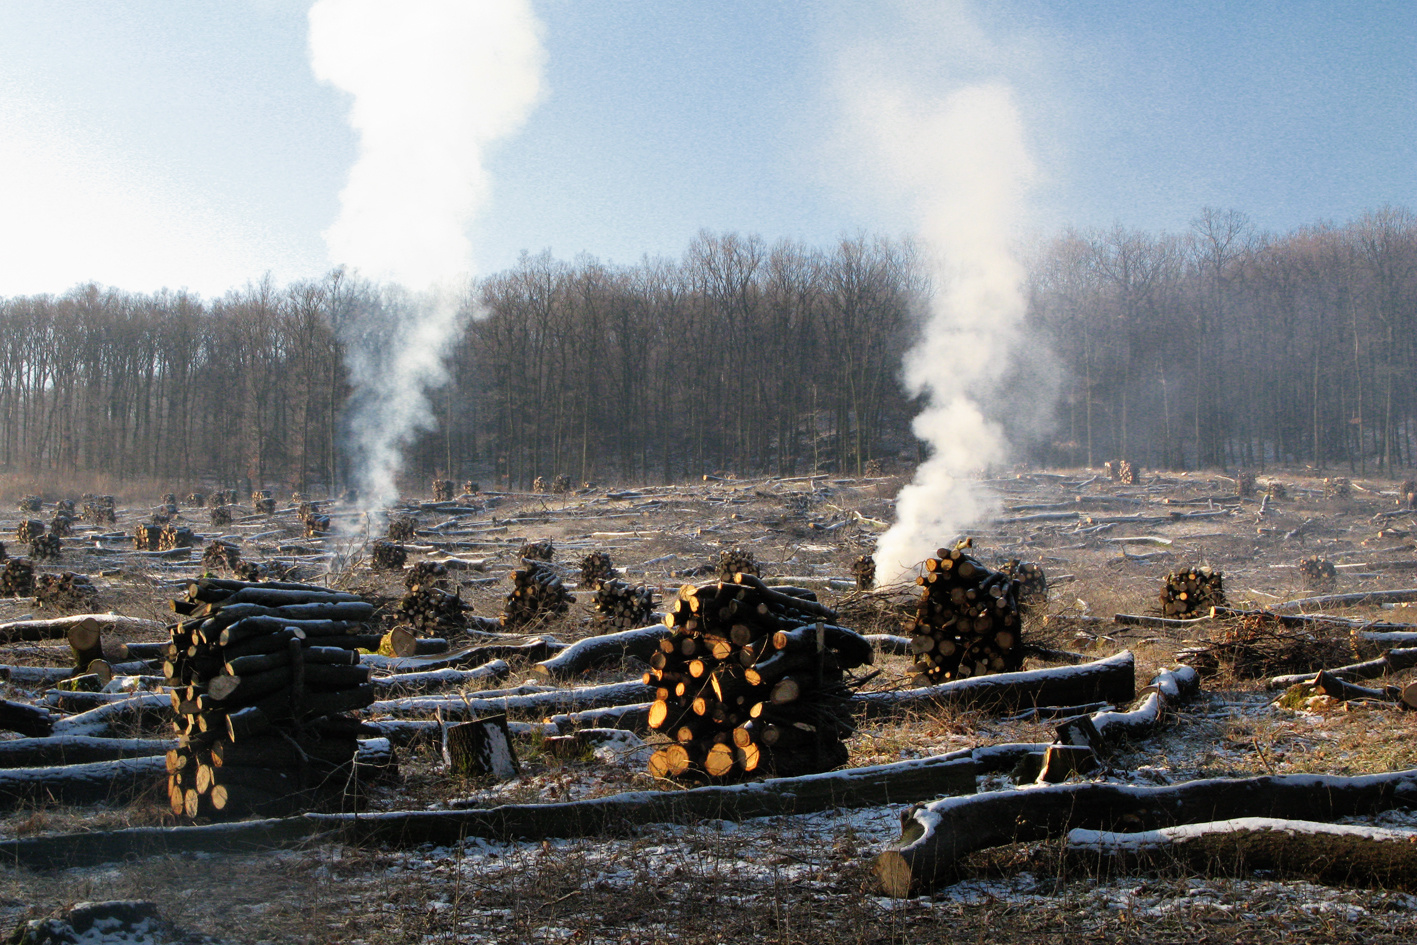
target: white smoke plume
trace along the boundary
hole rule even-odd
[[[923,94],[886,74],[871,81],[854,81],[845,93],[857,139],[868,147],[877,173],[909,207],[930,259],[934,295],[920,338],[904,361],[904,379],[911,393],[924,396],[926,405],[912,426],[932,452],[897,498],[896,521],[880,538],[874,555],[883,580],[895,579],[992,511],[993,503],[969,476],[983,466],[1005,459],[1009,447],[1002,432],[979,408],[1005,375],[1024,312],[1023,269],[1009,250],[1022,216],[1024,191],[1034,171],[1012,89],[997,80],[960,85],[940,97]]]
[[[465,290],[472,273],[472,247],[467,230],[487,201],[490,184],[484,156],[489,145],[518,131],[542,93],[541,29],[528,0],[473,2],[466,0],[317,0],[308,12],[310,59],[314,76],[351,95],[349,122],[359,135],[359,154],[342,194],[339,217],[324,234],[332,261],[366,278],[401,286],[362,306],[351,324],[341,326],[352,382],[349,452],[362,505],[379,510],[395,499],[403,449],[415,432],[432,424],[425,391],[446,381],[444,358],[461,325]]]

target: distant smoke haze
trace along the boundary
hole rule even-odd
[[[362,505],[380,510],[395,499],[403,449],[415,433],[432,425],[426,391],[446,381],[444,359],[461,325],[473,258],[468,229],[486,203],[491,185],[485,163],[487,146],[518,131],[542,93],[543,52],[539,24],[526,0],[504,0],[498,3],[457,0],[318,0],[309,11],[310,63],[315,76],[351,95],[349,122],[359,136],[359,155],[342,190],[339,216],[324,234],[332,261],[367,279],[403,287],[366,301],[342,329],[352,381],[349,452]]]
[[[970,478],[980,468],[1007,458],[1008,446],[1002,430],[981,410],[1007,372],[1025,309],[1022,267],[1009,250],[1022,216],[1024,193],[1033,171],[1012,89],[1002,82],[962,83],[944,95],[928,95],[883,64],[871,77],[858,76],[842,86],[853,136],[885,189],[908,207],[929,259],[933,296],[918,341],[906,356],[902,375],[911,394],[924,396],[925,408],[912,424],[916,434],[929,444],[930,455],[897,498],[896,521],[880,538],[874,555],[883,580],[895,579],[992,511],[995,503]]]

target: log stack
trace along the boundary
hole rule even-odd
[[[163,528],[163,524],[152,522],[138,523],[134,528],[134,536],[135,548],[140,551],[155,551],[159,550],[161,535]]]
[[[1351,497],[1352,491],[1352,485],[1350,479],[1343,477],[1324,478],[1323,485],[1325,498],[1347,499]]]
[[[399,516],[391,519],[388,524],[387,535],[388,539],[395,542],[405,542],[412,541],[416,534],[417,524],[416,519],[410,516]]]
[[[43,521],[35,519],[26,519],[20,521],[16,529],[16,538],[19,543],[27,544],[42,536],[46,533],[46,526]]]
[[[1400,507],[1411,510],[1417,510],[1417,479],[1409,479],[1402,482],[1398,488],[1398,494],[1397,503]]]
[[[1236,474],[1235,480],[1236,490],[1236,496],[1243,498],[1249,498],[1254,496],[1256,491],[1256,478],[1253,473],[1241,471]]]
[[[1271,479],[1268,483],[1267,494],[1271,500],[1282,500],[1288,498],[1288,493],[1287,486],[1282,482]]]
[[[177,526],[169,523],[162,528],[158,538],[158,550],[163,551],[174,550],[178,548],[187,548],[195,546],[198,538],[191,529],[184,526]]]
[[[1337,585],[1337,571],[1332,562],[1317,556],[1311,556],[1301,559],[1298,563],[1297,567],[1304,585],[1314,589],[1331,589]]]
[[[42,508],[42,501],[41,497],[32,495],[26,495],[17,502],[17,509],[22,512],[39,512]]]
[[[116,506],[114,497],[110,495],[91,495],[87,494],[82,497],[84,519],[95,525],[111,525],[116,523]]]
[[[97,597],[97,589],[88,576],[66,571],[58,574],[47,573],[41,574],[35,580],[34,594],[36,606],[75,610],[79,609],[90,610]]]
[[[924,562],[924,571],[916,580],[922,590],[911,626],[911,648],[915,655],[915,686],[927,686],[980,675],[1019,670],[1023,661],[1022,628],[1018,599],[1018,582],[1005,573],[992,570],[966,552],[969,545],[967,541],[952,549],[943,548]]]
[[[473,495],[480,493],[480,483],[470,480],[463,482],[462,489],[464,494]]]
[[[1185,617],[1208,613],[1211,607],[1226,605],[1222,573],[1207,566],[1198,566],[1167,574],[1160,595],[1161,614],[1166,617]]]
[[[237,504],[237,495],[235,490],[219,490],[214,492],[211,498],[211,504],[215,506],[229,506]]]
[[[363,623],[373,614],[373,605],[357,596],[322,587],[294,584],[257,584],[203,578],[189,585],[184,599],[174,601],[174,609],[186,615],[173,629],[166,663],[179,746],[168,753],[169,797],[174,814],[194,819],[287,814],[319,804],[347,800],[356,769],[358,721],[345,713],[370,705],[375,699],[367,667],[360,666],[358,649],[378,647],[379,635],[363,633]]]
[[[49,524],[48,530],[50,534],[57,538],[70,537],[73,531],[73,516],[70,512],[58,511]]]
[[[205,508],[207,499],[205,494],[198,492],[192,492],[187,497],[186,502],[189,507],[196,508]]]
[[[732,581],[735,575],[740,573],[758,576],[762,573],[752,552],[737,548],[720,552],[718,562],[719,577],[721,581]]]
[[[569,494],[572,490],[572,481],[568,475],[564,474],[558,474],[553,478],[551,486],[551,493],[558,495],[564,495]]]
[[[455,498],[455,486],[453,481],[445,479],[436,478],[432,480],[432,488],[434,500],[438,502],[452,502]]]
[[[377,570],[402,570],[407,560],[407,550],[400,544],[389,541],[375,541],[371,547],[371,566]]]
[[[468,607],[458,593],[450,592],[446,586],[448,568],[440,562],[419,561],[410,568],[405,578],[406,594],[399,600],[398,611],[400,620],[426,635],[441,636],[463,631],[466,626],[465,614]]]
[[[269,515],[275,512],[276,503],[271,490],[263,489],[252,492],[252,504],[255,511],[259,514],[264,514]]]
[[[548,562],[552,561],[554,557],[554,541],[548,538],[526,542],[520,548],[518,553],[521,558],[525,560]]]
[[[303,521],[305,538],[320,538],[330,533],[332,522],[330,515],[316,514],[310,516]]]
[[[241,563],[240,552],[238,546],[231,542],[218,539],[209,543],[204,550],[202,561],[203,568],[207,571],[226,571],[234,574]]]
[[[856,583],[858,590],[870,590],[874,588],[876,579],[876,564],[872,555],[864,554],[855,559],[851,566],[851,572]]]
[[[30,542],[29,557],[33,560],[57,560],[61,553],[61,541],[59,537],[52,535],[40,535]]]
[[[594,609],[594,619],[602,633],[614,632],[642,627],[650,623],[653,613],[653,591],[645,585],[632,585],[627,582],[611,578],[597,582],[593,603]]]
[[[549,564],[533,559],[525,559],[522,568],[513,571],[510,576],[514,586],[507,596],[505,609],[500,618],[502,625],[509,629],[518,629],[543,618],[565,615],[576,598],[564,586],[558,573]]]
[[[0,597],[27,597],[32,595],[34,590],[34,570],[32,562],[24,558],[16,558],[6,560],[3,570],[0,570]]]
[[[1042,567],[1034,563],[1012,559],[1000,570],[1018,582],[1017,595],[1020,612],[1025,615],[1029,613],[1046,607],[1048,599],[1048,584],[1046,574]]]
[[[542,476],[537,476],[533,481],[531,489],[533,493],[544,494],[550,490],[547,482]]]
[[[734,581],[682,587],[663,620],[673,630],[653,656],[645,681],[658,687],[648,715],[649,726],[673,741],[650,756],[649,769],[654,776],[723,781],[752,776],[785,776],[822,772],[846,763],[848,756],[844,741],[854,730],[849,716],[852,692],[846,685],[845,670],[872,662],[871,644],[852,631],[835,625],[836,612],[816,602],[810,592],[769,589],[753,575],[739,574]]]
[[[1123,459],[1118,465],[1117,482],[1123,485],[1135,486],[1141,484],[1143,479],[1141,467]]]
[[[232,521],[232,510],[230,505],[214,505],[210,510],[209,517],[210,524],[216,527],[224,527],[230,525]]]
[[[582,559],[580,566],[581,575],[580,580],[580,587],[588,589],[593,589],[599,586],[601,582],[613,579],[616,573],[612,560],[606,552],[594,551]]]

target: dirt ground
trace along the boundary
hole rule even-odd
[[[637,828],[609,838],[390,850],[329,844],[257,856],[172,856],[65,871],[0,870],[0,930],[85,899],[152,898],[178,926],[223,942],[670,942],[881,943],[941,939],[999,942],[1114,941],[1411,941],[1417,932],[1417,897],[1401,891],[1316,885],[1302,878],[1180,870],[1105,876],[1047,843],[1006,847],[972,859],[964,880],[927,897],[899,901],[881,896],[870,875],[871,858],[899,835],[899,806],[734,822],[712,820]],[[1415,514],[1395,515],[1396,483],[1358,478],[1349,497],[1326,497],[1323,480],[1292,471],[1273,474],[1288,494],[1280,498],[1238,498],[1233,480],[1210,474],[1153,474],[1140,486],[1123,486],[1086,470],[1024,471],[979,482],[998,502],[993,520],[972,530],[977,557],[995,565],[1014,558],[1038,562],[1052,579],[1049,603],[1026,630],[1031,642],[1100,656],[1130,648],[1138,657],[1139,684],[1209,629],[1155,630],[1115,624],[1115,613],[1154,614],[1164,574],[1200,562],[1222,571],[1230,604],[1258,608],[1309,594],[1295,564],[1316,554],[1338,566],[1338,591],[1415,586],[1413,560]],[[851,591],[850,565],[891,522],[899,478],[823,478],[719,480],[682,486],[589,491],[563,496],[485,495],[457,510],[406,505],[421,527],[412,561],[449,552],[488,562],[461,589],[476,615],[498,614],[522,543],[550,537],[570,585],[589,551],[605,550],[629,580],[655,585],[666,598],[733,547],[753,552],[764,575],[812,587],[861,633],[900,633],[898,610]],[[1157,736],[1117,756],[1102,777],[1133,783],[1170,783],[1200,777],[1300,772],[1351,774],[1417,767],[1417,715],[1387,707],[1304,702],[1287,710],[1258,682],[1223,672]],[[521,777],[498,786],[449,778],[433,746],[415,746],[400,756],[401,781],[378,788],[372,806],[388,810],[586,797],[665,785],[645,773],[642,754],[607,752],[567,762],[524,744]],[[117,527],[81,530],[43,570],[83,570],[100,586],[96,608],[137,616],[170,616],[167,603],[200,569],[200,548],[185,562],[141,556],[99,533],[128,532],[151,508],[123,497]],[[403,591],[398,576],[369,571],[355,539],[304,540],[291,507],[215,530],[202,510],[182,509],[188,525],[205,536],[240,539],[245,558],[283,563],[293,576],[393,598]],[[935,708],[867,723],[849,743],[853,767],[994,743],[1051,741],[1049,724]],[[174,821],[156,796],[151,803],[82,810],[41,805],[0,818],[3,837]],[[589,593],[581,591],[569,617],[541,629],[567,641],[588,634]],[[901,688],[909,677],[906,657],[883,657],[868,688]],[[31,599],[0,600],[0,622],[36,614]],[[644,667],[628,666],[587,675],[578,685],[636,677]],[[1344,612],[1392,622],[1414,622],[1402,607]],[[1417,815],[1394,811],[1376,823],[1417,829]],[[9,536],[22,517],[51,518],[50,505],[40,514],[7,513],[0,527]],[[39,659],[17,647],[0,661],[19,663]],[[3,698],[33,698],[35,693],[5,685]],[[981,789],[1013,789],[993,777]],[[510,682],[532,676],[521,664]]]

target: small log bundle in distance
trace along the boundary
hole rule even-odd
[[[438,502],[449,502],[454,500],[455,496],[455,485],[452,480],[436,478],[432,480],[432,489],[434,500]]]
[[[1209,608],[1226,605],[1222,573],[1207,566],[1197,566],[1166,575],[1160,595],[1160,604],[1163,617],[1182,617],[1208,613]]]
[[[735,574],[742,573],[756,576],[761,574],[757,561],[752,552],[737,548],[720,552],[717,564],[720,581],[732,581]]]
[[[524,559],[524,567],[513,571],[510,576],[514,586],[507,596],[505,608],[500,620],[504,627],[513,629],[525,626],[541,618],[564,615],[576,598],[564,586],[558,573],[550,565],[538,560]]]
[[[218,539],[209,543],[204,550],[202,561],[202,567],[208,571],[225,571],[234,573],[242,561],[238,546],[231,542]]]
[[[647,585],[633,585],[623,581],[610,579],[599,582],[594,595],[594,619],[601,632],[632,629],[649,623],[653,613],[653,592]]]
[[[549,487],[547,482],[541,475],[534,478],[531,488],[531,492],[539,494],[543,494],[549,492]]]
[[[35,519],[26,519],[20,521],[16,529],[16,539],[21,543],[28,544],[46,533],[46,526],[43,521]]]
[[[523,559],[548,562],[554,559],[554,542],[550,539],[541,539],[524,543],[519,550],[519,556]]]
[[[876,575],[876,564],[872,555],[864,554],[855,559],[851,566],[851,572],[859,590],[870,590],[875,587]]]
[[[960,547],[937,550],[937,556],[926,560],[923,573],[916,581],[923,588],[910,631],[915,658],[915,686],[928,686],[984,674],[1015,671],[1021,667],[1024,653],[1018,599],[1018,582],[1004,573],[992,570],[967,553],[967,542]]]
[[[1236,495],[1243,498],[1249,498],[1254,496],[1256,491],[1256,478],[1254,474],[1249,472],[1241,471],[1235,475]]]
[[[1032,610],[1045,607],[1048,600],[1048,584],[1046,574],[1041,566],[1033,563],[1012,559],[1000,570],[1018,582],[1017,595],[1020,611],[1026,613]]]
[[[572,490],[572,481],[568,474],[558,474],[553,478],[551,486],[551,493],[558,495],[562,495],[569,494]]]
[[[653,753],[648,766],[653,776],[719,780],[771,775],[785,776],[826,771],[848,761],[844,740],[854,730],[849,716],[852,694],[845,684],[844,671],[873,661],[871,644],[852,631],[835,625],[836,613],[808,597],[799,597],[766,587],[753,575],[739,574],[734,581],[682,587],[663,620],[674,632],[662,640],[644,680],[658,688],[647,719],[651,728],[670,737],[674,743]]]
[[[1329,590],[1336,586],[1337,580],[1337,571],[1332,562],[1317,556],[1310,556],[1300,560],[1297,567],[1305,587],[1314,589]]]
[[[407,550],[401,545],[394,542],[381,540],[373,543],[371,547],[371,566],[377,570],[399,570],[403,568],[407,559]]]
[[[254,491],[251,496],[253,508],[257,513],[269,515],[274,513],[276,504],[271,490],[265,489]]]
[[[61,511],[56,513],[49,525],[49,534],[57,538],[62,538],[72,536],[74,519],[71,513]]]
[[[204,577],[188,586],[186,599],[174,602],[174,610],[189,612],[173,629],[165,665],[179,746],[168,754],[169,797],[174,814],[189,818],[284,814],[322,802],[346,799],[357,751],[358,722],[344,713],[370,705],[375,698],[367,667],[359,666],[359,648],[377,646],[380,637],[363,632],[362,623],[372,615],[373,605],[352,594],[312,585],[243,582]]]
[[[25,558],[7,559],[0,573],[0,596],[9,597],[31,596],[34,589],[34,570],[32,562]]]
[[[196,543],[197,537],[190,528],[183,526],[177,526],[170,523],[162,528],[158,538],[158,546],[157,550],[166,551],[182,548],[193,547]]]
[[[82,497],[82,513],[85,520],[95,525],[114,524],[116,520],[116,509],[114,496],[108,495],[96,496],[87,494]]]
[[[17,509],[22,512],[39,512],[42,507],[42,501],[41,497],[32,495],[26,495],[17,502]]]
[[[210,499],[210,503],[214,506],[229,506],[237,504],[237,495],[234,489],[227,490],[219,490],[213,493]]]
[[[53,535],[40,535],[30,542],[29,557],[33,560],[55,560],[59,558],[62,548],[60,537]]]
[[[1407,479],[1401,483],[1397,490],[1398,494],[1397,503],[1402,509],[1417,510],[1417,479]]]
[[[603,581],[607,581],[615,577],[615,568],[609,555],[602,551],[593,551],[581,560],[580,567],[581,572],[580,587],[588,589],[594,589]]]
[[[211,525],[218,527],[223,527],[231,524],[233,518],[232,513],[231,506],[227,505],[213,505],[210,510],[209,515],[209,521]]]
[[[459,594],[449,592],[431,583],[414,585],[400,600],[398,606],[399,619],[425,635],[445,635],[466,629],[465,615],[467,607]]]
[[[206,507],[207,497],[204,493],[196,492],[192,492],[186,498],[186,503],[189,507],[196,508],[202,508]]]
[[[1343,477],[1324,478],[1323,485],[1324,498],[1336,498],[1343,499],[1350,498],[1352,494],[1352,485],[1350,479]]]
[[[134,528],[134,538],[135,548],[140,551],[159,551],[160,538],[163,526],[158,523],[148,522],[146,523],[138,523]]]
[[[37,606],[68,609],[89,608],[97,597],[97,589],[87,575],[66,571],[59,574],[48,573],[39,575],[35,582],[35,602]]]
[[[1288,498],[1288,493],[1287,486],[1282,482],[1271,479],[1269,480],[1266,493],[1271,500],[1282,500]]]
[[[417,524],[416,519],[410,516],[399,516],[389,520],[387,531],[387,536],[390,541],[399,542],[411,541],[416,535]]]

